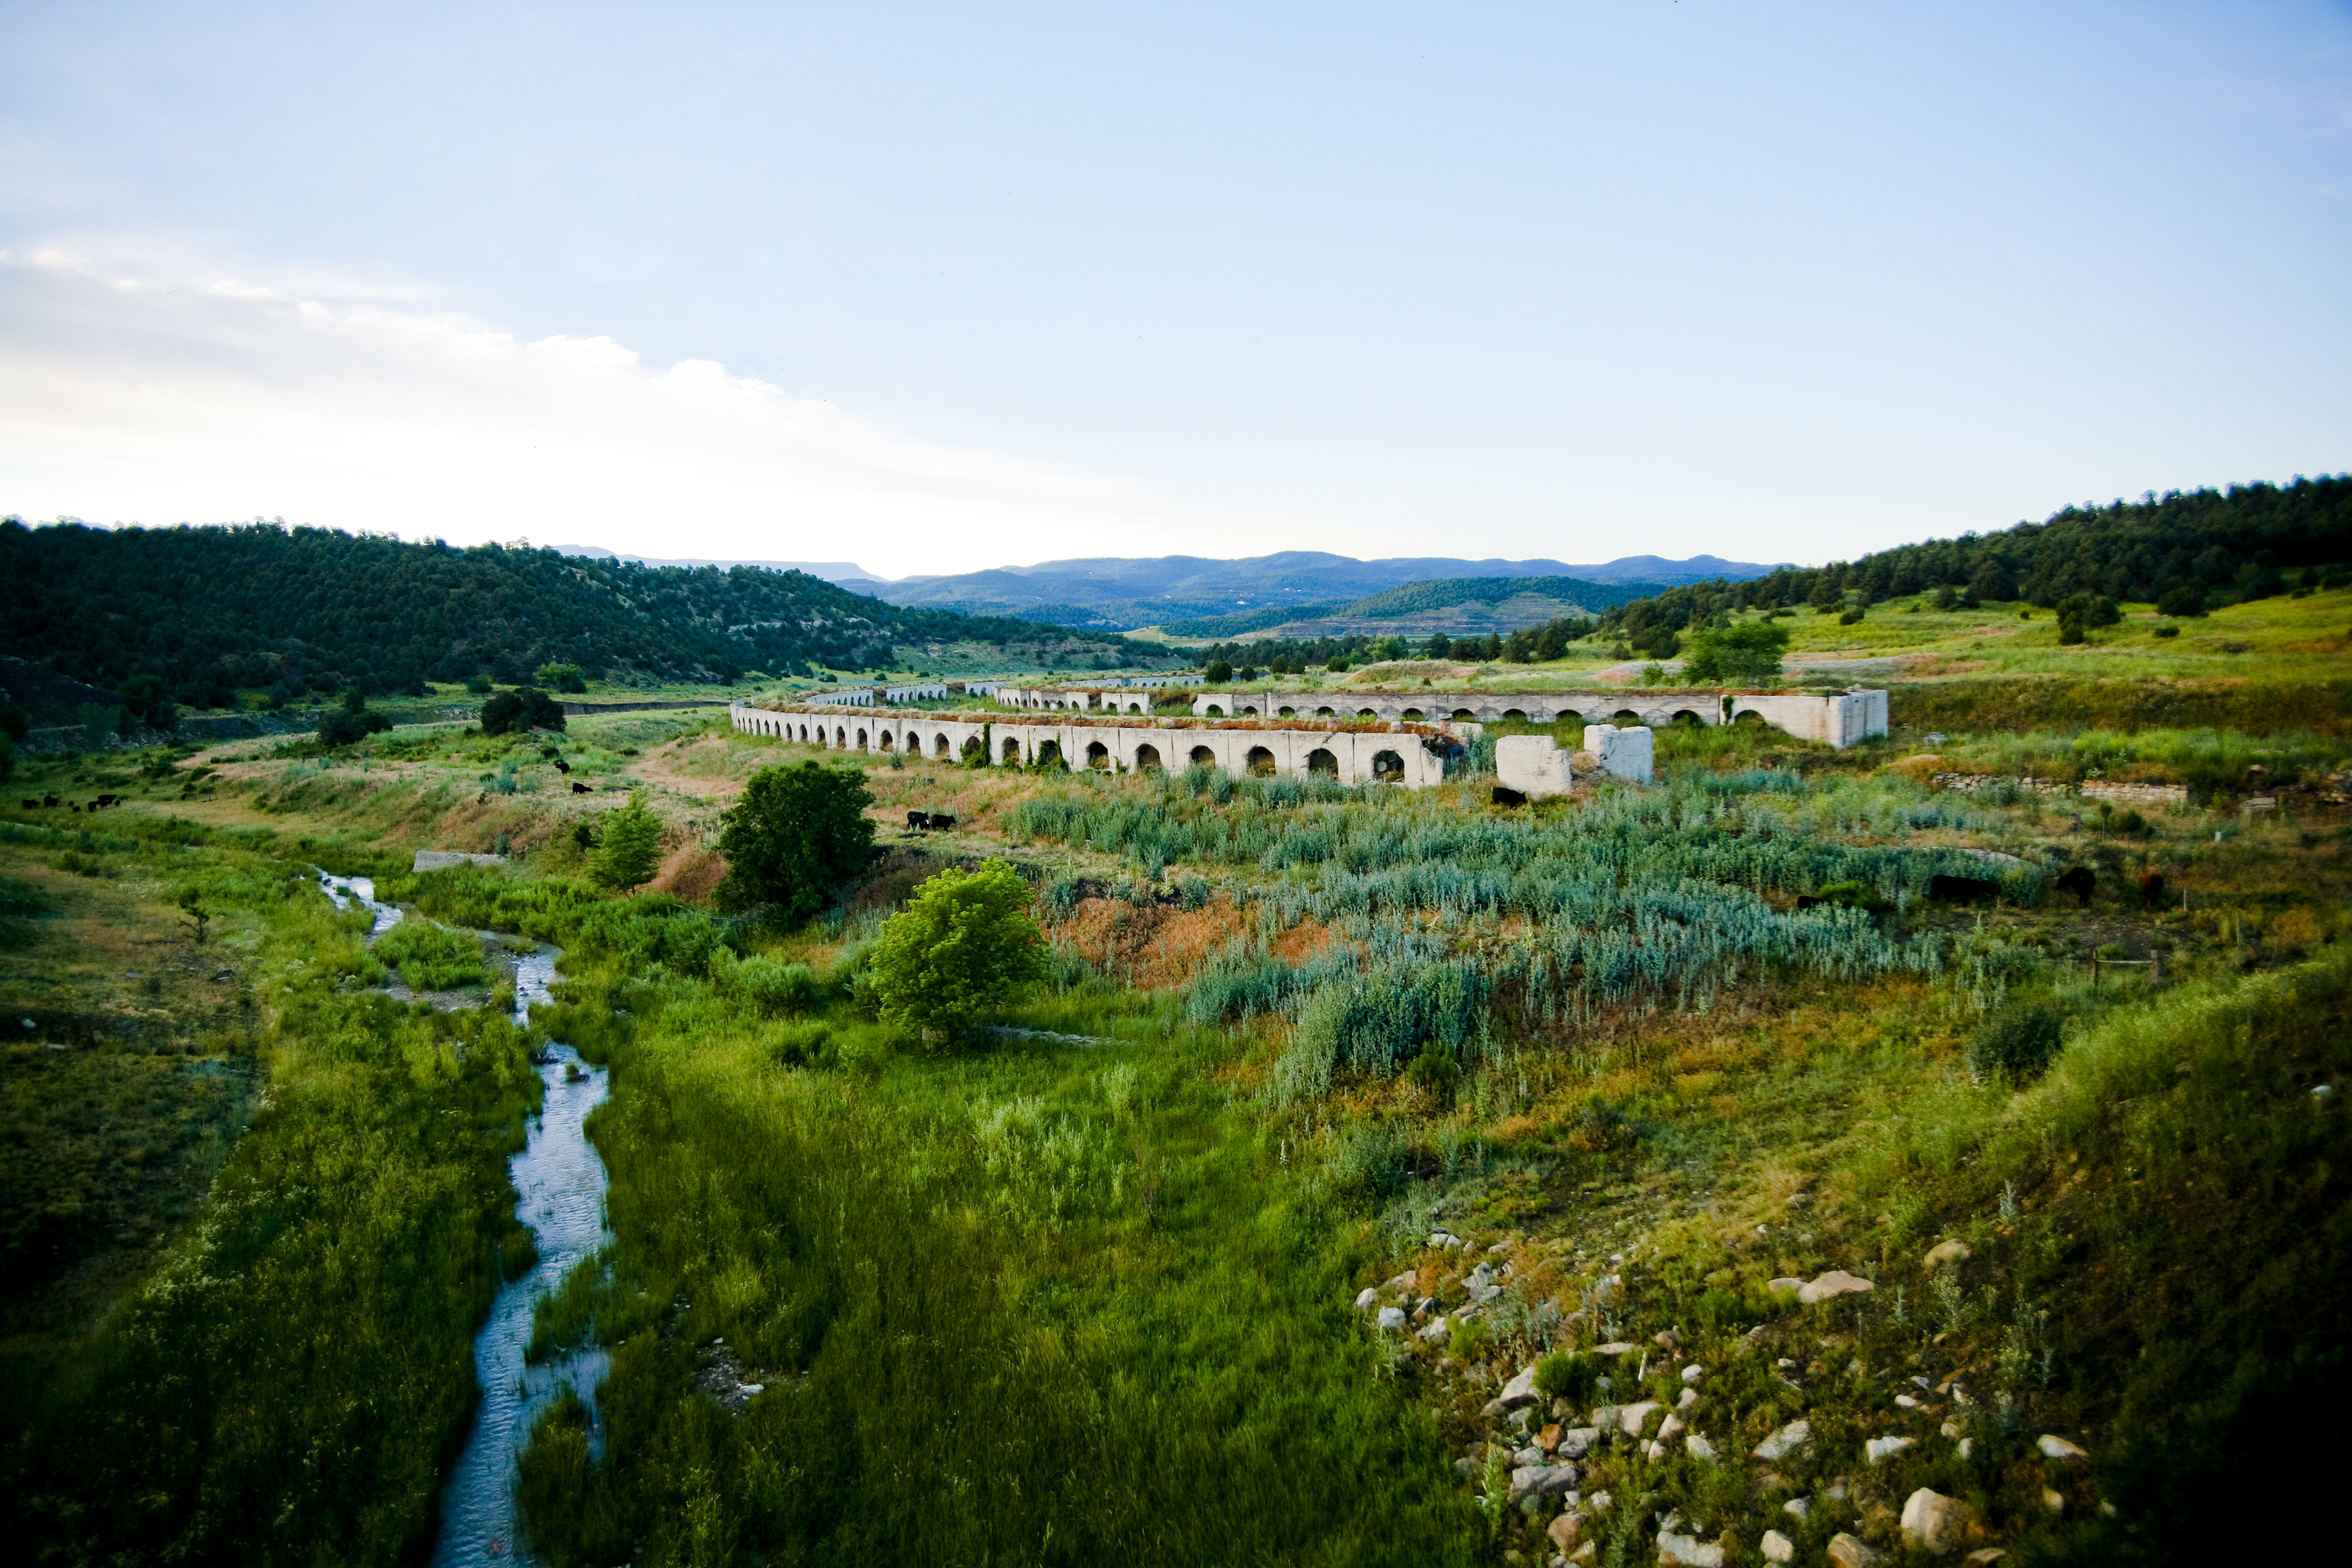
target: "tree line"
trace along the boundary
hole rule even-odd
[[[155,700],[198,708],[229,706],[236,690],[264,689],[287,701],[357,688],[367,694],[421,693],[426,680],[524,684],[539,668],[664,681],[732,682],[752,669],[772,675],[902,668],[902,650],[950,642],[1033,646],[1050,638],[1068,660],[1107,653],[1139,661],[1142,654],[1118,637],[1045,628],[1013,619],[892,605],[803,574],[747,567],[686,569],[563,555],[551,549],[492,544],[467,547],[282,524],[102,529],[72,522],[33,527],[12,516],[0,525],[0,651],[114,691],[142,677],[157,683]]]

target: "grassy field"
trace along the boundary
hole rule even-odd
[[[1654,1562],[1662,1528],[1756,1563],[1771,1528],[1816,1562],[1840,1531],[1900,1557],[1904,1502],[1926,1486],[1973,1510],[1969,1541],[2021,1561],[2204,1561],[2287,1506],[2309,1422],[2341,1390],[2347,1202],[2343,1124],[2352,826],[2336,796],[2352,746],[2325,722],[2261,723],[2260,688],[2334,680],[2341,595],[2223,611],[2175,638],[2057,651],[2051,622],[1876,612],[1856,628],[1799,624],[1801,652],[1912,658],[1998,642],[2015,666],[1910,671],[1900,695],[1976,682],[2222,683],[2214,726],[1955,727],[1924,763],[1912,735],[1838,753],[1768,731],[1662,732],[1659,781],[1499,813],[1475,776],[1415,795],[1277,781],[1041,774],[811,752],[688,713],[595,717],[552,739],[404,727],[331,756],[299,742],[26,763],[14,794],[128,795],[110,814],[0,811],[0,1001],[37,1025],[5,1058],[10,1499],[45,1560],[394,1561],[429,1538],[432,1488],[470,1408],[467,1337],[519,1250],[502,1171],[536,1085],[498,1015],[405,1007],[381,994],[386,965],[478,963],[455,935],[377,957],[316,890],[307,867],[369,873],[417,920],[518,931],[566,948],[562,1005],[535,1022],[614,1070],[591,1131],[611,1169],[614,1247],[541,1309],[540,1352],[592,1335],[614,1352],[597,1414],[557,1406],[524,1461],[526,1522],[554,1563],[1546,1560],[1567,1534],[1601,1562]],[[1000,854],[1024,869],[1055,947],[1054,978],[1001,1022],[1061,1035],[941,1054],[877,1023],[853,984],[883,921],[931,870]],[[716,816],[757,768],[808,756],[864,773],[883,853],[831,911],[790,932],[713,918]],[[633,900],[588,887],[579,829],[641,788],[667,824],[661,877]],[[1694,1389],[1689,1407],[1582,1455],[1572,1503],[1510,1479],[1552,1462],[1544,1430]],[[1944,773],[2189,783],[2199,804],[2123,814],[2069,795],[1937,789]],[[420,847],[504,851],[505,868],[408,875]],[[1873,1287],[1808,1306],[1774,1283],[1837,1268]],[[1552,1355],[1545,1395],[1512,1412],[1491,1405],[1511,1375]],[[736,954],[810,968],[801,992],[751,985]],[[1993,881],[1990,902],[1937,902],[1937,875]],[[1768,1464],[1749,1451],[1800,1417],[1812,1441]],[[913,808],[955,815],[952,833],[905,831]],[[1383,1332],[1357,1295],[1410,1316]]]

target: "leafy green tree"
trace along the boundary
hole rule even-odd
[[[1684,667],[1684,678],[1695,683],[1727,686],[1765,685],[1774,681],[1781,672],[1783,656],[1791,637],[1789,629],[1774,621],[1759,619],[1722,629],[1706,629],[1693,634]]]
[[[544,692],[527,687],[492,696],[482,707],[480,721],[483,734],[520,733],[536,728],[562,731],[567,725],[561,705]]]
[[[169,689],[162,679],[153,675],[142,674],[126,680],[117,691],[117,700],[121,710],[136,723],[160,731],[170,731],[176,726],[176,709]]]
[[[625,805],[606,816],[589,873],[599,884],[620,890],[631,890],[651,879],[659,867],[661,826],[643,791],[633,791]]]
[[[752,775],[739,803],[724,814],[719,847],[730,872],[716,892],[720,908],[732,910],[772,909],[794,922],[812,917],[866,867],[875,827],[862,814],[873,798],[860,772],[805,763],[763,769]]]
[[[1444,634],[1441,632],[1431,635],[1424,650],[1424,657],[1431,659],[1444,659],[1452,654],[1452,645]]]
[[[386,715],[365,709],[363,690],[353,685],[342,693],[341,709],[322,716],[319,729],[319,739],[323,745],[333,747],[348,744],[390,728],[392,723]]]
[[[576,664],[549,663],[539,666],[534,678],[543,686],[563,693],[584,693],[586,689],[585,671]]]
[[[1045,972],[1045,939],[1027,912],[1033,892],[1012,866],[993,858],[971,872],[945,869],[919,886],[907,909],[888,921],[873,956],[871,987],[884,1020],[921,1028],[927,1037],[957,1033]]]
[[[1211,684],[1223,684],[1232,681],[1234,678],[1234,666],[1222,659],[1215,659],[1209,662],[1203,672],[1204,681]]]
[[[2087,592],[2068,596],[2057,605],[2061,645],[2084,643],[2088,631],[2117,625],[2121,618],[2120,609],[2113,601],[2098,594]]]

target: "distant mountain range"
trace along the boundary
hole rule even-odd
[[[1321,552],[1285,552],[1255,558],[1223,560],[1186,556],[1073,559],[958,574],[882,579],[850,563],[644,559],[651,565],[747,565],[801,571],[893,604],[1112,630],[1286,609],[1300,615],[1333,610],[1406,585],[1454,579],[1570,578],[1589,585],[1637,584],[1648,590],[1718,578],[1743,581],[1767,574],[1774,566],[1700,555],[1678,562],[1646,554],[1583,566],[1554,561],[1410,557],[1366,561]],[[613,552],[597,547],[558,545],[562,553],[610,558]]]

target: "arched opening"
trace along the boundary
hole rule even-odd
[[[867,731],[861,727],[856,733],[856,743],[859,749],[866,750],[870,744]]]
[[[1128,704],[1126,711],[1132,714],[1142,714],[1145,710],[1144,705],[1139,700],[1133,700]]]
[[[1085,754],[1086,764],[1089,769],[1108,771],[1110,766],[1110,753],[1106,744],[1098,741],[1087,743]]]
[[[1258,709],[1254,706],[1245,706],[1239,710],[1239,716],[1245,717],[1258,717]]]
[[[1370,708],[1365,708],[1358,711],[1357,717],[1361,720],[1377,720],[1379,716],[1375,710]]]
[[[1225,716],[1225,710],[1222,705],[1215,703],[1210,703],[1205,710],[1206,716],[1220,717]]]
[[[1288,718],[1296,716],[1296,708],[1291,706],[1285,706],[1277,709],[1277,716]]]
[[[1672,722],[1675,725],[1693,729],[1700,727],[1703,722],[1701,716],[1696,711],[1685,709],[1678,710],[1672,716]]]
[[[934,748],[934,755],[940,760],[950,760],[952,755],[950,741],[948,735],[943,732],[937,736]]]
[[[1134,767],[1140,772],[1164,772],[1160,754],[1155,746],[1146,743],[1139,746],[1135,753]]]
[[[1642,716],[1632,709],[1619,710],[1612,717],[1612,722],[1634,725],[1638,726],[1642,721]]]
[[[808,726],[804,725],[799,726],[799,739],[803,742],[807,742],[810,738]]]
[[[1021,757],[1021,744],[1018,738],[1008,738],[1003,742],[1002,752],[1002,761],[1010,763],[1018,763]]]
[[[1203,744],[1192,749],[1189,759],[1190,764],[1198,767],[1214,767],[1218,760],[1213,749]]]
[[[1450,719],[1456,721],[1472,721],[1475,719],[1475,711],[1467,708],[1457,708],[1451,712]]]
[[[1761,713],[1748,709],[1738,713],[1734,720],[1734,724],[1741,726],[1762,726],[1766,721]]]
[[[1276,771],[1276,760],[1272,752],[1265,746],[1252,747],[1245,759],[1245,770],[1254,776],[1272,776]]]
[[[1327,748],[1317,748],[1309,752],[1307,759],[1307,771],[1311,774],[1318,774],[1336,778],[1339,771],[1336,755]]]
[[[979,759],[984,762],[986,754],[986,746],[980,737],[972,736],[966,740],[961,749],[961,755],[965,760]]]
[[[1372,774],[1376,783],[1402,783],[1405,768],[1402,756],[1394,751],[1381,751],[1372,758]]]
[[[1034,757],[1035,765],[1049,766],[1063,763],[1057,741],[1049,740],[1037,746]]]
[[[1337,716],[1335,709],[1329,706],[1318,707],[1316,712],[1316,716],[1323,718],[1332,718]]]
[[[891,752],[894,748],[892,733],[887,731],[883,731],[878,733],[877,744],[880,751],[886,752]]]
[[[1401,721],[1407,722],[1424,722],[1425,716],[1423,710],[1416,708],[1407,708],[1402,712]]]
[[[1503,717],[1505,721],[1525,721],[1528,718],[1527,712],[1521,709],[1512,708],[1504,710]]]

